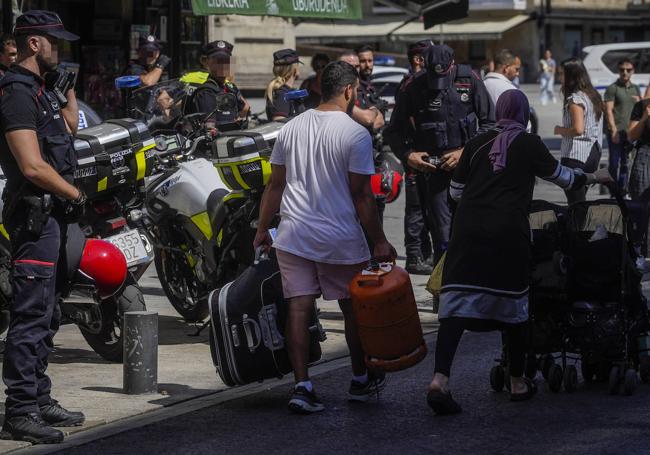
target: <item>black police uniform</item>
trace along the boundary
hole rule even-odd
[[[185,111],[187,113],[199,113],[208,114],[214,111],[217,107],[215,95],[222,94],[230,94],[236,99],[236,108],[231,110],[218,110],[207,120],[215,122],[218,125],[223,125],[234,124],[239,116],[239,112],[245,107],[245,101],[240,91],[235,84],[227,80],[220,82],[210,76],[205,83],[195,89],[188,101],[188,106]]]
[[[432,244],[428,227],[421,206],[416,183],[416,173],[403,163],[405,171],[404,175],[405,197],[404,238],[404,242],[407,258],[407,267],[410,261],[425,260],[431,257],[432,253]],[[413,80],[419,75],[425,72],[422,70],[415,73],[411,72],[404,77],[400,83],[396,92],[395,97],[397,103],[400,97]],[[418,266],[415,262],[413,265]]]
[[[60,311],[56,298],[56,293],[68,270],[64,249],[69,231],[64,219],[64,207],[60,200],[29,182],[22,174],[2,133],[0,140],[0,165],[7,179],[4,200],[3,219],[11,240],[13,266],[13,301],[10,326],[7,336],[3,368],[3,379],[7,387],[6,416],[17,416],[35,412],[50,401],[51,382],[45,372],[48,364],[48,355],[53,347],[53,337],[59,328]],[[76,162],[71,137],[66,128],[59,104],[54,94],[45,87],[44,79],[19,65],[13,65],[0,82],[0,120],[4,133],[16,130],[32,130],[36,132],[42,156],[58,173],[72,182]],[[77,242],[82,231],[75,225],[73,230]]]
[[[479,77],[475,75],[469,66],[453,64],[453,51],[445,45],[428,48],[426,58],[427,70],[416,76],[400,95],[391,117],[391,122],[383,135],[396,155],[406,163],[409,151],[428,152],[430,156],[440,157],[447,152],[462,147],[472,137],[491,128],[494,124],[494,111],[488,93]],[[442,170],[431,173],[418,174],[417,181],[419,194],[433,239],[437,260],[446,249],[450,236],[451,213],[448,201],[448,190],[451,174]]]
[[[273,91],[273,95],[272,100],[266,100],[266,111],[267,119],[271,120],[275,117],[283,117],[288,118],[299,114],[305,111],[305,105],[301,102],[294,102],[285,99],[285,95],[294,89],[286,85],[284,85],[278,89]]]
[[[362,109],[369,109],[373,107],[377,108],[382,116],[385,116],[387,105],[380,97],[370,79],[359,77],[359,87],[357,91],[357,95],[356,106]],[[375,166],[378,168],[383,164],[383,157],[381,148],[382,144],[376,140],[375,132],[370,128],[369,130],[373,138]],[[383,225],[383,216],[386,204],[384,196],[376,196],[376,202],[380,219]]]

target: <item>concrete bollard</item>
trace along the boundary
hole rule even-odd
[[[149,311],[134,311],[124,313],[123,318],[123,393],[128,394],[136,394],[157,393],[158,332],[158,313]]]

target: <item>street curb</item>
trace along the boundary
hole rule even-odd
[[[293,378],[290,374],[278,380],[252,384],[227,389],[189,399],[166,407],[126,418],[71,434],[62,443],[54,445],[41,445],[17,448],[4,453],[38,455],[58,453],[125,432],[179,416],[273,389],[293,383]],[[350,365],[349,354],[317,364],[310,368],[310,376],[317,376],[331,372]],[[425,342],[429,343],[437,332],[436,328],[424,334]]]

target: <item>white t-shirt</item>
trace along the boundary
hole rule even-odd
[[[495,107],[498,99],[502,93],[508,90],[517,89],[513,82],[500,73],[491,72],[486,75],[484,79],[484,83],[490,97]]]
[[[368,260],[371,256],[350,194],[348,172],[366,175],[375,174],[372,152],[372,141],[368,131],[343,112],[325,112],[313,109],[294,118],[280,131],[271,156],[271,164],[286,166],[286,186],[283,194],[280,212],[281,220],[273,247],[313,261],[334,264],[357,264]]]

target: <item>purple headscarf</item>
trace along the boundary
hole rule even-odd
[[[497,125],[501,130],[492,146],[488,156],[493,166],[493,171],[498,172],[504,169],[506,165],[507,150],[511,144],[519,134],[526,131],[530,114],[530,107],[526,96],[520,90],[514,89],[503,92],[499,97],[496,106],[496,115]]]

